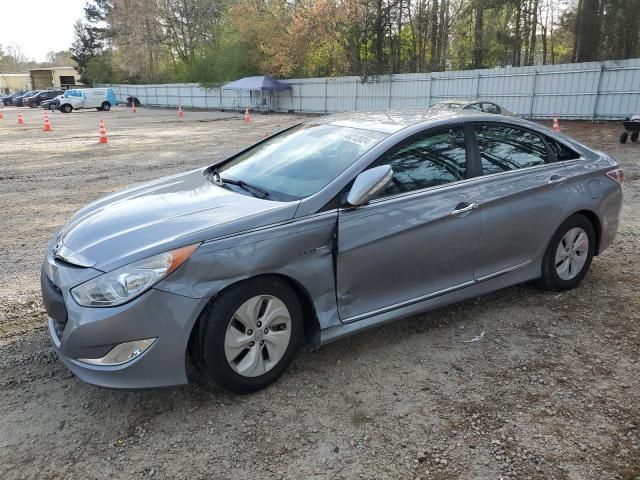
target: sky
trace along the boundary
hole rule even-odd
[[[46,54],[50,51],[68,50],[73,40],[73,24],[84,15],[83,10],[86,0],[63,0],[58,2],[49,0],[2,0],[0,12],[0,43],[5,49],[8,44],[20,44],[28,60],[45,61]],[[24,14],[24,18],[19,19]]]

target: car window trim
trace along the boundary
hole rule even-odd
[[[524,172],[530,172],[533,170],[541,170],[545,168],[550,168],[554,165],[563,164],[567,162],[574,162],[580,159],[570,159],[570,160],[547,163],[519,169],[511,170],[485,175],[481,175],[457,181],[439,185],[428,187],[422,189],[409,192],[404,192],[385,197],[376,198],[364,205],[358,206],[353,206],[341,204],[338,211],[347,211],[359,209],[364,209],[370,206],[380,204],[389,201],[427,193],[433,190],[445,189],[462,185],[467,184],[473,185],[482,182],[486,179],[493,178],[497,176],[522,174]],[[343,194],[347,191],[351,184],[340,193]],[[585,158],[581,157],[582,161]]]

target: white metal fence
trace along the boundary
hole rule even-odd
[[[457,98],[470,99],[481,98],[498,103],[508,109],[528,118],[548,118],[556,114],[565,119],[617,119],[640,112],[640,58],[631,60],[463,71],[386,75],[364,79],[358,76],[330,78],[291,79],[283,81],[291,85],[292,90],[262,97],[261,92],[237,92],[214,88],[203,88],[196,84],[131,85],[112,85],[119,102],[124,102],[128,96],[136,96],[145,105],[171,107],[183,106],[210,109],[238,110],[267,108],[280,112],[325,113],[400,107],[425,107],[445,99]]]

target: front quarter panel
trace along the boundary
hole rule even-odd
[[[333,250],[337,221],[337,211],[333,210],[264,228],[205,242],[182,267],[165,280],[157,284],[155,288],[180,295],[195,298],[214,297],[227,287],[240,281],[261,275],[275,274],[284,276],[295,282],[304,289],[313,303],[321,328],[340,323],[337,315],[334,274]]]

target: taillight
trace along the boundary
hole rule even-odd
[[[606,175],[620,184],[623,184],[624,180],[624,173],[622,169],[618,168],[619,169],[612,170],[607,172]]]

